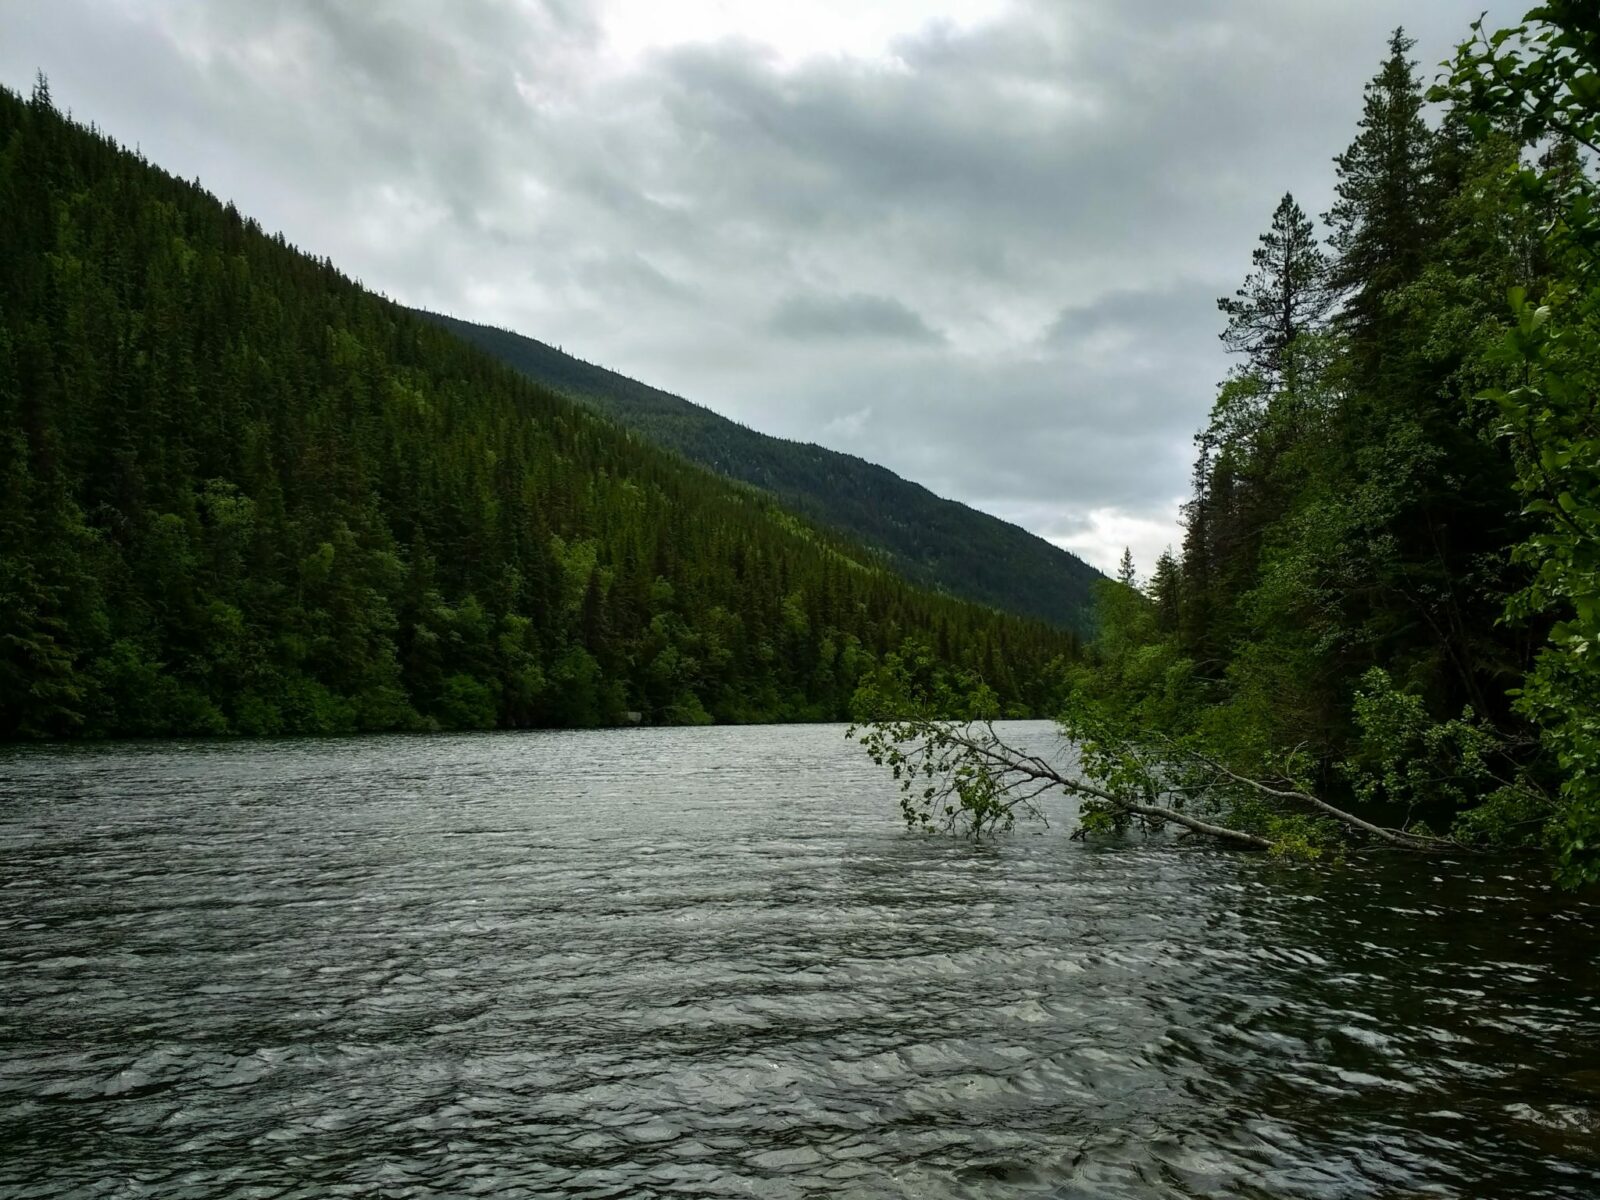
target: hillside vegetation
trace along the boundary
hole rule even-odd
[[[722,474],[769,491],[790,508],[880,553],[884,562],[905,577],[954,595],[1080,632],[1088,631],[1097,571],[1061,548],[1010,523],[945,498],[859,457],[760,433],[703,407],[512,332],[429,313],[422,314],[537,381],[596,408],[655,442]]]
[[[635,437],[362,288],[210,196],[60,115],[43,80],[30,100],[0,92],[0,735],[282,733],[448,726],[596,725],[638,712],[648,721],[824,719],[841,716],[860,674],[888,651],[913,652],[931,673],[979,670],[1018,712],[1045,704],[1047,667],[1076,648],[1069,634],[913,588],[845,540]]]

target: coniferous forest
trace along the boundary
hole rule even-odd
[[[889,651],[918,658],[930,673],[977,671],[1020,713],[1048,707],[1051,665],[1075,655],[1073,635],[913,588],[854,546],[574,405],[263,231],[253,220],[61,114],[42,78],[31,99],[0,93],[0,364],[0,736],[325,733],[357,730],[839,719],[862,673]]]
[[[689,401],[568,355],[561,350],[509,331],[426,312],[425,316],[535,380],[589,405],[654,442],[722,474],[770,491],[788,508],[878,552],[893,571],[919,584],[1081,633],[1093,628],[1094,584],[1104,576],[1074,555],[1015,525],[935,494],[873,462],[818,446],[765,435]]]
[[[1289,194],[1277,201],[1240,288],[1220,301],[1223,343],[1239,360],[1199,434],[1182,545],[1141,574],[1126,556],[1120,580],[1103,587],[1098,636],[1069,693],[1077,728],[1101,739],[1100,782],[1152,761],[1193,763],[1198,781],[1185,803],[1243,842],[1316,857],[1349,832],[1413,849],[1543,852],[1563,884],[1600,881],[1600,288],[1595,283],[1600,257],[1600,16],[1590,4],[1544,4],[1511,30],[1476,26],[1451,63],[1426,75],[1399,29],[1366,89],[1358,130],[1333,163],[1334,201],[1319,223]],[[1329,821],[1324,797],[1375,815],[1385,829]],[[1121,825],[1133,810],[1113,802],[1098,815]]]

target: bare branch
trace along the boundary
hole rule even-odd
[[[982,762],[1004,791],[1031,783],[1039,785],[1024,798],[1031,809],[1033,799],[1047,791],[1058,790],[1069,796],[1086,797],[1104,802],[1116,811],[1158,822],[1170,822],[1198,834],[1257,849],[1270,849],[1274,843],[1265,837],[1206,821],[1168,806],[1148,804],[1097,786],[1081,778],[1064,774],[1039,756],[1017,751],[1002,741],[987,722],[985,736],[977,737],[955,726],[926,721],[909,723],[926,737],[935,738],[966,751]]]
[[[1419,835],[1377,825],[1339,808],[1312,794],[1301,790],[1276,788],[1259,780],[1240,775],[1209,756],[1190,748],[1178,746],[1168,741],[1174,752],[1193,759],[1231,782],[1272,798],[1298,803],[1316,809],[1351,829],[1358,829],[1387,843],[1410,849],[1443,850],[1461,850],[1460,844],[1450,839]]]

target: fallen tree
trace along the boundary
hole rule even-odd
[[[1059,721],[1060,752],[1048,757],[1007,739],[996,726],[993,697],[980,685],[925,694],[891,668],[857,696],[861,718],[848,733],[898,781],[902,816],[911,830],[944,831],[980,838],[1012,829],[1019,817],[1049,823],[1044,801],[1060,796],[1076,802],[1074,838],[1137,829],[1153,833],[1170,827],[1229,846],[1311,859],[1357,846],[1381,846],[1414,853],[1472,852],[1496,843],[1472,814],[1493,799],[1499,829],[1509,812],[1544,813],[1549,800],[1522,776],[1496,774],[1497,744],[1485,726],[1469,717],[1432,724],[1379,672],[1369,678],[1358,702],[1358,719],[1372,725],[1366,760],[1338,763],[1334,772],[1357,805],[1335,803],[1313,786],[1311,777],[1329,775],[1328,765],[1296,752],[1284,756],[1269,771],[1246,771],[1194,740],[1128,726],[1083,701],[1069,701]],[[1450,833],[1437,834],[1416,816],[1419,808],[1448,813]],[[1396,814],[1389,822],[1352,810]]]
[[[1313,856],[1334,841],[1364,838],[1405,850],[1435,852],[1466,849],[1461,842],[1422,831],[1379,825],[1287,781],[1255,779],[1239,774],[1201,752],[1158,737],[1143,745],[1127,741],[1113,747],[1098,739],[1084,739],[1065,725],[1061,735],[1075,749],[1076,764],[1059,764],[1004,740],[990,720],[951,721],[922,717],[904,717],[858,724],[850,731],[878,765],[889,767],[900,784],[902,813],[909,827],[960,832],[976,837],[1012,828],[1018,814],[1049,823],[1040,801],[1053,794],[1078,800],[1078,836],[1136,826],[1149,832],[1172,826],[1237,847]]]

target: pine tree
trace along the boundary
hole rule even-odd
[[[1371,342],[1385,325],[1384,297],[1417,277],[1423,265],[1428,231],[1428,164],[1433,136],[1422,118],[1424,97],[1409,53],[1416,43],[1398,27],[1391,36],[1388,56],[1375,78],[1366,86],[1363,114],[1356,139],[1336,160],[1336,202],[1324,218],[1332,230],[1329,241],[1336,255],[1330,273],[1331,288],[1344,297],[1343,321],[1359,341]]]
[[[1170,545],[1159,556],[1147,588],[1147,594],[1154,605],[1158,631],[1165,635],[1177,633],[1180,621],[1180,598],[1181,580],[1179,567]]]
[[[1233,297],[1218,299],[1218,308],[1230,318],[1221,338],[1229,352],[1248,356],[1248,369],[1292,388],[1289,349],[1299,336],[1322,327],[1334,298],[1328,284],[1328,260],[1315,239],[1314,228],[1291,194],[1285,193],[1273,215],[1271,226],[1252,254],[1253,270]]]

